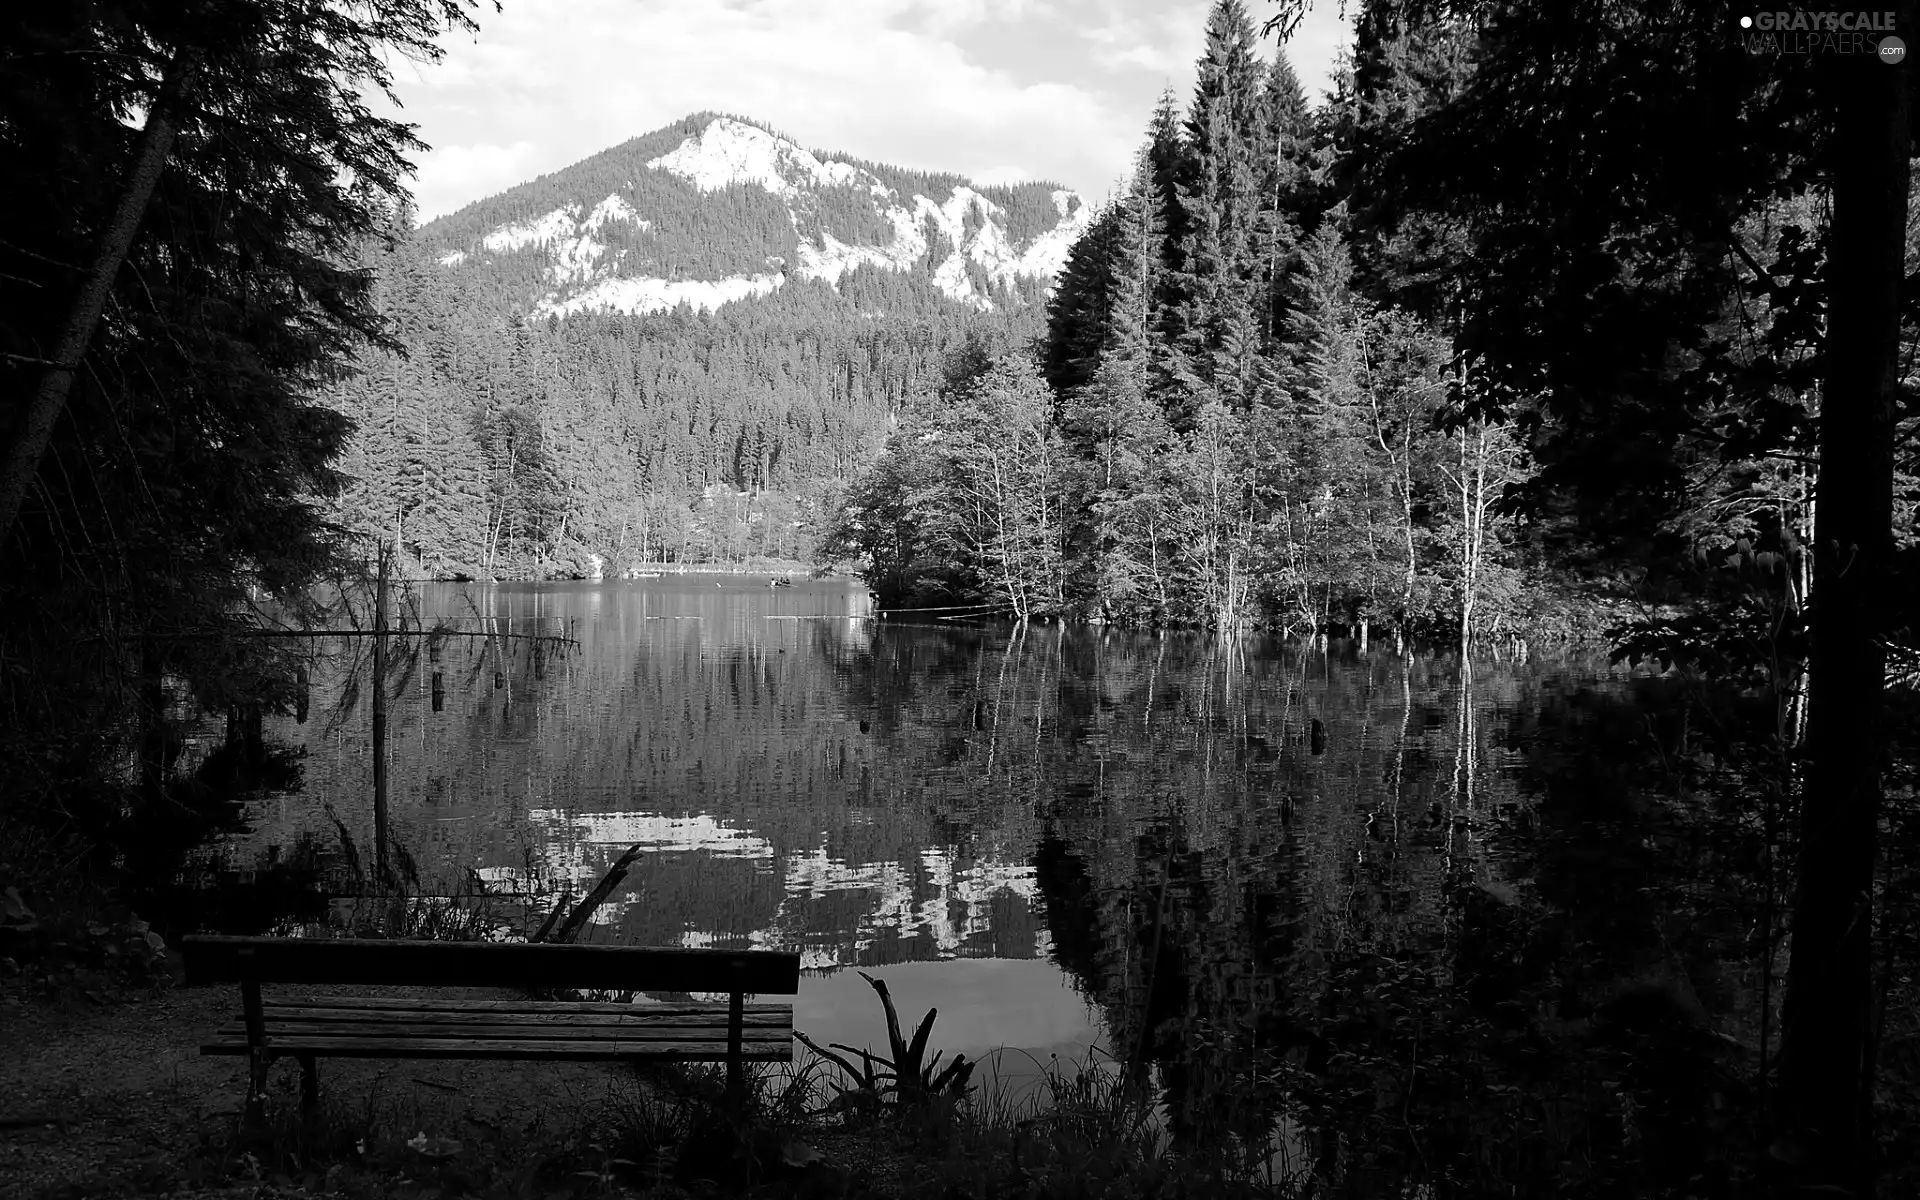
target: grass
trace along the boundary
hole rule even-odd
[[[280,1063],[270,1086],[267,1129],[230,1131],[176,1150],[175,1180],[249,1187],[255,1196],[293,1195],[431,1200],[464,1195],[492,1200],[595,1200],[624,1196],[784,1196],[854,1200],[969,1200],[1012,1195],[1039,1199],[1303,1196],[1303,1180],[1275,1139],[1200,1147],[1175,1145],[1151,1090],[1096,1050],[1084,1060],[1035,1062],[1039,1086],[1020,1088],[978,1063],[930,1049],[937,1012],[930,1009],[907,1034],[884,980],[865,975],[886,1012],[889,1044],[881,1051],[804,1043],[818,1054],[790,1064],[750,1066],[745,1103],[729,1107],[721,1065],[649,1066],[611,1075],[604,1098],[553,1107],[509,1076],[488,1084],[495,1063],[475,1075],[474,1095],[391,1071],[357,1089],[323,1077],[319,1106],[301,1112],[294,1064]],[[529,897],[502,895],[472,875],[438,895],[424,894],[405,848],[396,842],[397,878],[386,896],[360,903],[344,922],[353,933],[453,940],[489,939],[515,923],[502,907]],[[488,1097],[506,1103],[489,1116],[475,1106]],[[356,848],[342,829],[345,856],[357,863]]]
[[[1082,1060],[1035,1061],[1039,1085],[1019,1092],[997,1073],[973,1084],[966,1073],[919,1060],[932,1029],[932,1013],[888,1057],[871,1051],[750,1067],[746,1100],[738,1110],[726,1104],[724,1068],[715,1063],[641,1067],[615,1077],[605,1099],[564,1116],[478,1126],[416,1090],[329,1104],[310,1116],[298,1113],[292,1070],[276,1073],[268,1129],[224,1148],[216,1175],[349,1197],[479,1197],[485,1200],[590,1200],[626,1196],[741,1196],[849,1200],[987,1200],[991,1198],[1155,1200],[1205,1196],[1290,1200],[1307,1194],[1307,1179],[1279,1137],[1201,1147],[1175,1145],[1152,1093],[1097,1049]],[[907,1074],[923,1083],[950,1071],[946,1087],[900,1086],[898,1066],[917,1063]],[[883,983],[870,980],[890,1009]]]
[[[206,1148],[212,1176],[359,1200],[390,1197],[422,1200],[471,1195],[489,1200],[527,1200],[563,1196],[584,1199],[622,1194],[605,1179],[608,1153],[595,1139],[597,1121],[550,1118],[546,1109],[535,1109],[529,1119],[491,1118],[458,1111],[460,1097],[450,1094],[423,1097],[420,1088],[371,1088],[357,1098],[331,1098],[323,1087],[321,1102],[313,1112],[300,1111],[293,1072],[277,1072],[270,1099],[268,1128],[255,1132],[236,1127],[227,1143]]]
[[[1289,1198],[1301,1194],[1302,1176],[1287,1170],[1278,1144],[1176,1147],[1151,1091],[1128,1079],[1117,1063],[1095,1050],[1080,1062],[1052,1060],[1041,1066],[1039,1089],[1016,1101],[998,1077],[960,1102],[930,1110],[902,1127],[917,1168],[914,1178],[895,1193],[904,1199],[1016,1196],[1043,1198],[1235,1196]]]
[[[1303,1194],[1308,1179],[1279,1133],[1251,1142],[1232,1139],[1207,1147],[1176,1146],[1151,1089],[1097,1049],[1080,1061],[1034,1061],[1040,1085],[1018,1096],[1000,1073],[989,1074],[982,1086],[970,1082],[977,1065],[957,1056],[945,1069],[925,1053],[936,1013],[930,1010],[907,1040],[884,982],[865,974],[886,1010],[891,1056],[837,1045],[828,1050],[797,1034],[820,1057],[792,1068],[756,1072],[748,1116],[735,1144],[777,1146],[782,1168],[800,1171],[810,1194],[912,1200],[985,1200],[990,1197],[1077,1198],[1269,1197],[1284,1200]],[[808,1139],[831,1143],[844,1162],[804,1166],[813,1149]]]

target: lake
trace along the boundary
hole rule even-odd
[[[982,626],[915,612],[872,618],[864,586],[842,579],[771,588],[764,576],[683,575],[639,582],[419,586],[419,613],[476,632],[570,635],[576,647],[469,637],[439,639],[394,667],[390,741],[392,838],[427,890],[454,891],[469,866],[498,893],[584,892],[629,845],[645,852],[583,941],[796,949],[806,970],[795,1023],[817,1041],[885,1044],[880,1009],[857,969],[886,979],[907,1022],[938,1005],[932,1044],[949,1052],[1085,1057],[1091,1047],[1153,1069],[1190,1116],[1320,1059],[1352,1007],[1403,994],[1402,1013],[1487,975],[1476,957],[1501,930],[1603,902],[1630,925],[1640,911],[1640,837],[1603,809],[1635,788],[1611,777],[1638,733],[1610,707],[1630,682],[1598,660],[1407,655],[1393,649],[1048,624]],[[300,787],[255,800],[219,858],[241,876],[298,866],[332,894],[338,923],[372,845],[366,640],[343,641],[315,676],[307,719],[269,718],[267,736],[302,753]],[[1542,804],[1556,780],[1574,807],[1556,818]],[[1653,940],[1636,925],[1601,939],[1612,947]],[[1236,1077],[1246,1063],[1271,1060],[1273,1076]],[[1632,952],[1603,969],[1632,978]]]

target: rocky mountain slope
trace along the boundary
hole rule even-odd
[[[672,309],[683,303],[705,310],[775,292],[795,280],[822,281],[837,290],[866,272],[923,277],[944,298],[982,311],[1037,298],[1065,263],[1068,250],[1093,215],[1080,195],[1048,183],[980,188],[957,176],[925,174],[805,148],[752,120],[708,113],[691,117],[432,222],[421,229],[443,266],[493,280],[516,308],[540,316],[605,311],[636,314]]]

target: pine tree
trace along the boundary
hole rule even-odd
[[[352,252],[391,217],[414,140],[407,126],[373,115],[358,97],[389,88],[388,55],[437,60],[436,37],[449,27],[470,28],[461,4],[400,0],[373,6],[243,0],[158,4],[12,5],[0,19],[6,69],[0,72],[0,224],[0,341],[8,390],[24,399],[6,415],[0,558],[0,699],[17,718],[0,739],[0,768],[17,800],[34,796],[54,769],[110,803],[69,830],[111,845],[126,807],[113,794],[129,776],[153,802],[168,788],[163,750],[171,699],[214,709],[274,707],[292,695],[289,649],[249,635],[262,595],[275,597],[294,620],[315,610],[308,586],[340,568],[341,545],[318,503],[336,491],[350,421],[312,396],[351,370],[354,354],[392,342]]]
[[[1408,144],[1417,121],[1462,95],[1472,72],[1476,33],[1471,19],[1407,0],[1367,0],[1356,15],[1353,74],[1328,108],[1333,138],[1343,147],[1332,182],[1351,211],[1357,265],[1363,290],[1379,300],[1388,296],[1427,315],[1438,316],[1449,301],[1467,245],[1458,223],[1408,205],[1408,192],[1390,181],[1394,156],[1416,149]]]
[[[1108,205],[1075,241],[1048,306],[1044,364],[1047,382],[1063,395],[1085,385],[1092,373],[1111,317],[1113,279],[1112,269],[1119,216],[1116,206]]]
[[[1266,290],[1261,332],[1264,344],[1270,346],[1280,333],[1286,310],[1285,292],[1293,252],[1313,201],[1313,134],[1311,120],[1300,85],[1283,49],[1277,51],[1266,81],[1262,104],[1266,120],[1261,150],[1265,167],[1257,232],[1262,252],[1261,276]]]
[[[1165,349],[1158,303],[1164,267],[1164,208],[1156,182],[1150,144],[1136,156],[1134,175],[1120,204],[1112,267],[1113,285],[1109,329],[1092,378],[1074,394],[1063,415],[1063,424],[1085,458],[1085,512],[1074,575],[1086,609],[1105,618],[1129,620],[1165,614],[1168,584],[1164,548],[1155,540],[1166,491],[1163,465],[1173,437],[1155,396],[1165,387]]]

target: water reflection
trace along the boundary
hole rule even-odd
[[[594,919],[593,941],[799,949],[810,974],[799,1002],[800,1025],[822,1041],[881,1041],[879,1006],[850,967],[883,967],[907,1017],[939,1004],[934,1044],[973,1055],[1006,1044],[1044,1057],[1101,1044],[1126,1068],[1161,1085],[1176,1133],[1270,1133],[1279,1100],[1326,1076],[1329,1056],[1373,1037],[1382,1055],[1397,1053],[1409,1003],[1478,983],[1455,975],[1493,922],[1532,908],[1538,787],[1523,784],[1525,740],[1559,698],[1602,679],[1597,666],[1323,651],[1270,641],[1036,625],[1014,628],[864,618],[865,589],[843,580],[770,589],[762,577],[686,577],[625,583],[427,588],[421,609],[491,632],[567,630],[580,646],[568,654],[490,638],[447,639],[432,670],[396,669],[391,738],[394,833],[426,880],[449,880],[471,865],[495,889],[588,888],[628,845],[643,846],[642,861]],[[344,891],[352,885],[341,833],[367,840],[369,767],[363,680],[343,660],[313,677],[315,721],[270,730],[306,750],[304,793],[261,799],[229,856],[315,863]]]

